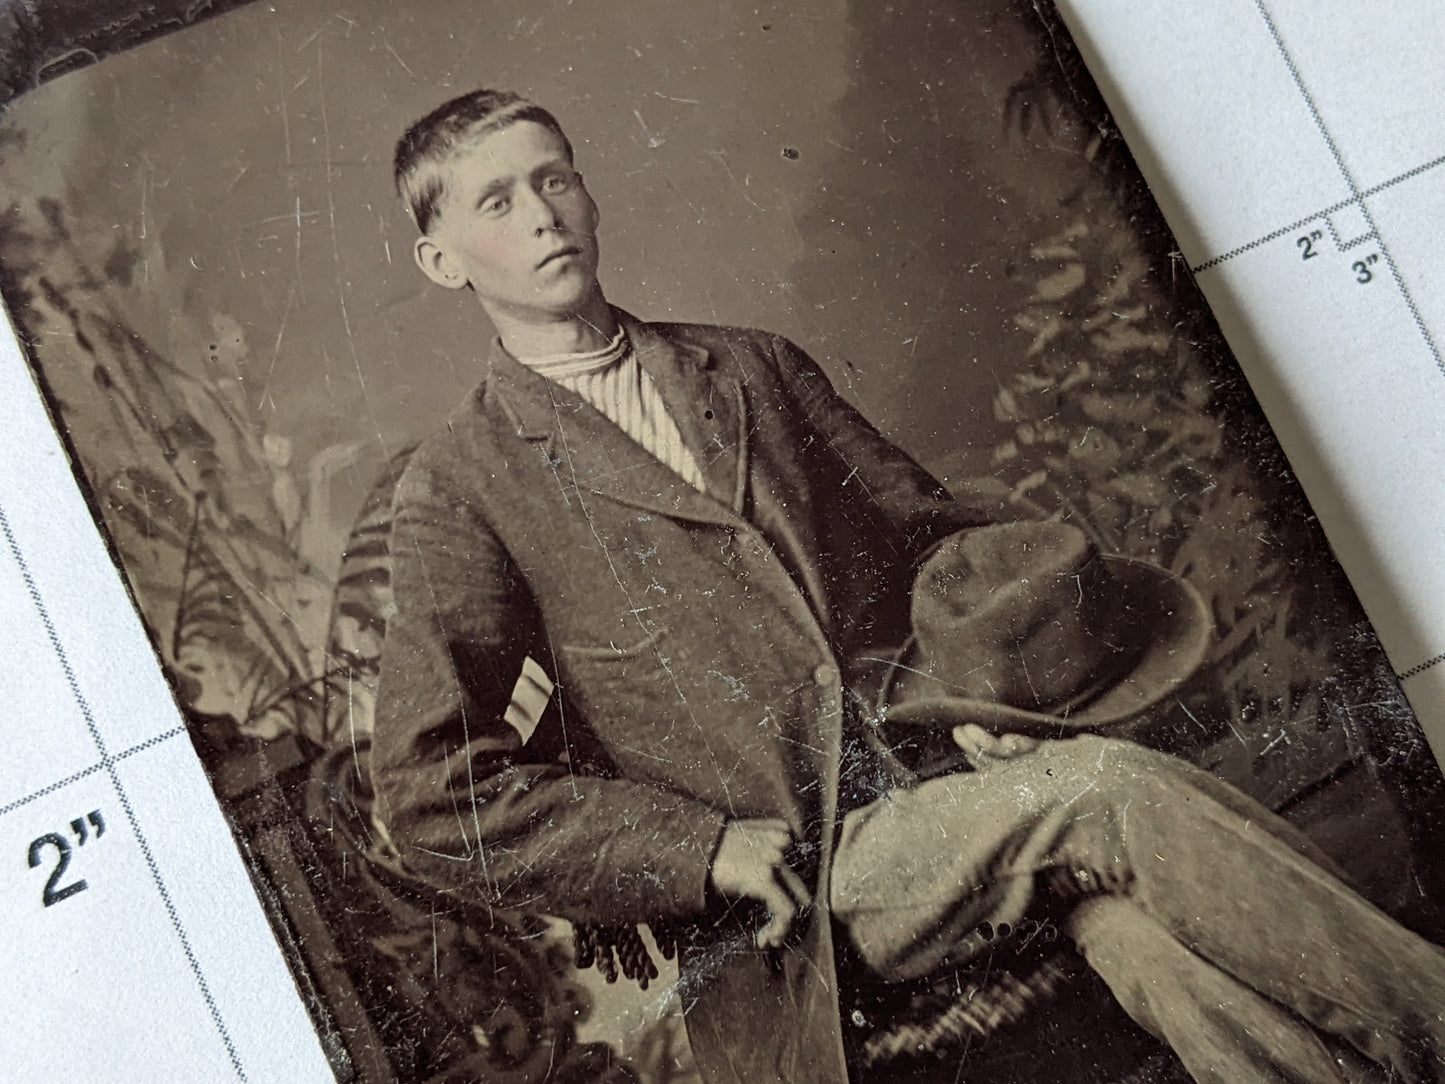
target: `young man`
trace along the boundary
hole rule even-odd
[[[379,809],[413,870],[444,890],[561,917],[625,942],[637,923],[677,931],[688,1037],[709,1081],[844,1081],[833,934],[885,979],[913,976],[980,951],[979,924],[1017,921],[1040,904],[1064,910],[1066,931],[1138,1022],[1171,1043],[1198,1079],[1335,1081],[1362,1054],[1413,1080],[1445,1079],[1445,957],[1357,898],[1310,859],[1310,846],[1243,795],[1171,758],[1109,739],[1037,740],[1020,732],[1118,720],[1164,695],[1196,665],[1208,625],[1191,590],[1161,570],[1095,555],[1076,530],[1052,524],[984,525],[835,394],[819,368],[787,341],[755,330],[640,322],[608,305],[598,282],[597,211],[554,117],[508,92],[480,91],[449,102],[408,130],[396,153],[397,182],[420,231],[415,260],[433,283],[472,292],[499,334],[479,386],[412,458],[396,494],[393,547],[396,612],[388,627],[372,759]],[[949,725],[976,769],[922,781],[898,765],[849,691],[853,661],[906,641],[915,639],[894,684],[898,715]],[[528,655],[545,668],[557,692],[535,730],[506,721],[511,690]]]

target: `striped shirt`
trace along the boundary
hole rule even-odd
[[[697,460],[683,442],[677,426],[650,377],[639,364],[625,331],[620,326],[616,335],[604,348],[594,351],[533,357],[520,357],[516,360],[543,376],[577,393],[655,458],[703,493],[707,487]]]

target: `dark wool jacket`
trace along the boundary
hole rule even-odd
[[[393,547],[395,608],[385,644],[372,761],[379,810],[413,871],[442,889],[591,924],[687,922],[697,933],[683,955],[683,1000],[694,1054],[707,1080],[814,1082],[845,1079],[826,885],[840,809],[866,801],[895,769],[856,711],[845,710],[846,661],[873,645],[896,644],[906,635],[907,591],[922,552],[950,532],[980,522],[837,395],[815,363],[786,340],[753,330],[639,323],[623,316],[635,349],[706,476],[708,494],[697,492],[577,396],[494,349],[486,379],[411,460],[396,493]],[[788,951],[770,956],[752,947],[750,923],[720,906],[707,889],[711,856],[728,818],[783,818],[799,841],[794,861],[815,899]],[[524,737],[503,718],[522,660],[530,654],[550,673],[559,693],[535,732]]]

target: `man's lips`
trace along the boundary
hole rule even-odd
[[[580,247],[574,245],[570,245],[559,249],[549,254],[537,264],[537,269],[542,269],[557,260],[568,256],[581,255],[581,251]]]

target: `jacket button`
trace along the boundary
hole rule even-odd
[[[813,681],[820,686],[829,686],[835,684],[839,679],[838,670],[833,665],[826,663],[821,663],[813,670]]]

